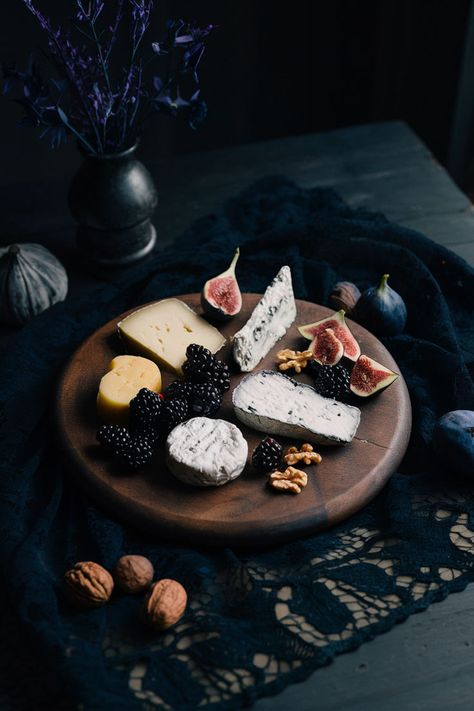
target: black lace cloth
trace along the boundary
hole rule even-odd
[[[303,190],[284,179],[267,179],[228,203],[220,213],[198,221],[175,245],[93,295],[53,307],[22,330],[1,363],[0,426],[2,460],[0,466],[2,661],[3,708],[48,709],[234,709],[304,678],[339,653],[350,650],[453,591],[460,590],[474,579],[474,497],[471,486],[457,476],[455,458],[449,467],[437,461],[429,444],[436,417],[451,409],[474,408],[474,386],[469,370],[474,360],[474,272],[465,262],[420,234],[388,222],[383,216],[349,209],[331,190]],[[98,326],[129,307],[154,299],[199,290],[205,278],[220,271],[237,244],[243,249],[238,272],[242,291],[262,291],[283,263],[291,266],[296,296],[326,305],[332,284],[341,279],[356,281],[361,288],[374,284],[382,273],[391,273],[391,285],[405,297],[409,316],[405,334],[383,340],[399,364],[410,390],[414,419],[410,445],[401,467],[374,502],[340,526],[314,536],[265,550],[208,550],[157,541],[112,519],[83,494],[59,462],[50,417],[54,390],[61,367],[81,341]],[[164,634],[151,633],[137,621],[138,598],[118,595],[104,608],[83,612],[67,606],[59,589],[64,571],[78,560],[94,560],[110,568],[120,555],[131,552],[146,555],[153,561],[158,576],[178,579],[189,591],[189,605],[184,619]]]

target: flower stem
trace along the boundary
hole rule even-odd
[[[61,119],[66,126],[87,149],[90,153],[95,153],[97,152],[87,140],[84,136],[83,136],[72,126],[64,115],[63,115]]]
[[[111,85],[107,67],[104,59],[102,51],[102,47],[95,28],[95,24],[90,20],[91,30],[92,28],[93,37],[97,47],[99,59],[102,69],[105,81],[109,92],[112,93]]]

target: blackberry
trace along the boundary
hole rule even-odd
[[[145,387],[144,386],[130,402],[130,417],[136,420],[142,419],[150,420],[157,419],[160,417],[163,405],[163,398],[157,393]]]
[[[102,425],[97,431],[96,436],[99,443],[114,454],[117,459],[123,462],[132,469],[137,469],[146,464],[150,460],[153,453],[152,443],[147,438],[138,436],[132,437],[127,428],[116,425]]]
[[[217,388],[223,394],[230,386],[230,376],[228,366],[220,361],[216,361],[215,367],[204,370],[206,371],[192,372],[186,372],[190,382],[196,384],[208,383]]]
[[[252,456],[252,463],[254,467],[261,471],[266,472],[277,470],[280,464],[283,450],[282,446],[275,440],[273,438],[267,437],[261,441],[259,445],[255,449]]]
[[[156,441],[159,435],[163,408],[163,401],[161,396],[147,388],[142,388],[139,392],[130,402],[129,417],[130,431],[133,436],[137,436],[146,437],[152,441]]]
[[[183,365],[183,373],[189,378],[199,382],[203,382],[211,377],[214,372],[216,366],[217,360],[216,356],[207,348],[200,346],[196,343],[191,343],[186,349],[186,359]]]
[[[194,386],[194,390],[192,398],[190,401],[190,415],[192,412],[192,416],[208,416],[216,412],[219,408],[222,402],[222,394],[219,389],[215,387],[212,383],[207,382],[205,383],[197,384]]]
[[[191,344],[186,350],[187,359],[183,365],[183,373],[193,382],[199,383],[210,382],[222,392],[228,390],[230,386],[230,375],[228,366],[223,362],[218,360],[209,350],[196,344]]]
[[[131,442],[131,437],[127,428],[112,424],[107,424],[100,426],[96,433],[96,439],[100,444],[109,450],[114,451],[120,449],[124,449],[130,446]]]
[[[189,411],[189,406],[187,401],[179,399],[169,401],[165,401],[163,411],[163,422],[166,433],[170,432],[175,427],[182,422],[187,419]]]
[[[181,380],[174,380],[164,391],[164,395],[166,400],[173,400],[177,399],[189,401],[193,394],[194,386],[192,382],[188,382]]]
[[[319,394],[325,397],[339,399],[348,397],[350,393],[350,371],[344,366],[340,364],[332,366],[321,366],[314,387]]]
[[[150,441],[145,437],[138,436],[131,439],[130,446],[124,449],[115,450],[114,454],[130,468],[135,470],[145,465],[150,461],[153,454],[153,447]]]
[[[187,359],[183,366],[183,371],[187,374],[197,374],[213,368],[216,360],[214,356],[209,349],[197,344],[191,344],[187,347],[186,354]]]
[[[230,376],[229,367],[223,362],[216,359],[214,370],[210,374],[209,381],[223,393],[229,389],[230,385]]]

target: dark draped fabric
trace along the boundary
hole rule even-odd
[[[471,487],[458,476],[454,456],[450,467],[436,460],[430,444],[434,422],[444,411],[474,407],[472,368],[474,360],[474,272],[465,262],[420,234],[387,221],[383,216],[349,209],[332,190],[303,190],[282,177],[263,180],[224,206],[221,212],[198,221],[177,243],[95,293],[53,307],[23,328],[1,361],[0,422],[0,535],[2,635],[2,708],[55,709],[158,709],[237,708],[262,695],[275,693],[327,663],[336,654],[352,649],[413,613],[474,581],[474,498]],[[238,244],[241,248],[239,279],[242,290],[262,292],[283,263],[291,266],[296,297],[327,305],[332,284],[341,279],[356,281],[361,288],[374,284],[382,273],[390,272],[392,286],[404,296],[408,310],[408,324],[403,335],[384,339],[408,383],[414,416],[410,445],[401,465],[381,494],[362,511],[336,527],[314,536],[262,551],[212,550],[166,543],[122,524],[85,496],[59,461],[51,415],[59,372],[76,347],[98,326],[130,307],[167,296],[200,290],[205,277],[218,272]],[[119,556],[130,551],[150,557],[159,576],[179,579],[190,593],[185,618],[165,634],[152,634],[136,621],[139,599],[115,594],[108,606],[90,611],[77,611],[63,600],[60,587],[63,574],[76,560],[94,560],[111,569]]]

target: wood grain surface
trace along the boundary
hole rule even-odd
[[[241,476],[225,486],[205,489],[187,486],[176,479],[165,467],[163,447],[157,451],[151,463],[138,473],[129,473],[119,463],[113,462],[96,442],[95,433],[99,423],[96,413],[95,402],[99,381],[113,357],[124,350],[116,332],[118,316],[93,334],[76,352],[66,368],[60,383],[57,398],[57,422],[60,442],[67,468],[76,474],[79,482],[103,505],[131,523],[148,531],[177,541],[218,546],[261,546],[305,535],[332,525],[357,511],[375,496],[399,464],[407,447],[411,425],[411,409],[408,393],[402,376],[387,390],[361,405],[362,415],[358,431],[352,443],[345,447],[319,447],[323,459],[320,465],[308,467],[308,485],[299,496],[272,491],[266,484],[266,477],[252,469],[250,462],[251,452],[264,435],[242,425],[234,416],[231,403],[231,393],[243,376],[233,368],[231,388],[216,416],[237,423],[249,443],[249,461]],[[372,335],[357,324],[349,322],[363,352],[398,372],[398,367],[384,346]],[[283,347],[298,348],[304,344],[294,324],[258,367],[275,369],[275,353]],[[241,314],[220,329],[228,339],[244,324],[260,296],[246,293]],[[296,325],[317,320],[331,313],[327,308],[298,300]],[[178,297],[199,312],[199,295],[185,295]],[[218,354],[231,365],[230,342]],[[175,378],[170,374],[164,373],[164,387]],[[296,378],[304,382],[311,383],[309,376],[303,373]],[[291,441],[278,438],[285,445]]]

